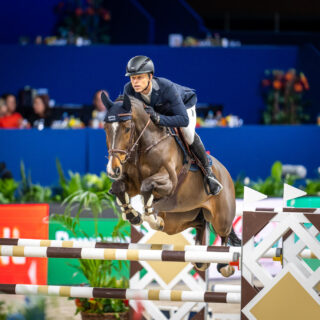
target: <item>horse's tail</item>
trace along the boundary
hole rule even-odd
[[[231,230],[231,231],[228,237],[228,244],[232,246],[240,247],[241,245],[241,238],[240,240],[235,232],[233,226]]]

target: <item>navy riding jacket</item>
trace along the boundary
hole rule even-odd
[[[186,109],[187,109],[195,105],[197,101],[197,97],[195,92],[193,89],[179,85],[164,78],[153,77],[152,82],[152,88],[150,105],[160,116],[160,120],[159,125],[169,127],[187,127],[189,123],[189,120]],[[130,82],[124,86],[124,94],[131,95],[144,102],[145,102],[140,93],[135,92]]]

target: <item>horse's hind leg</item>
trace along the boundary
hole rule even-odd
[[[235,269],[234,267],[229,265],[230,264],[218,263],[217,266],[217,271],[223,275],[225,277],[229,277],[233,275],[235,271]],[[228,242],[228,236],[226,237],[221,237],[221,245],[223,246],[227,246]]]
[[[228,246],[228,240],[232,240],[231,245],[239,246],[240,240],[236,236],[233,230],[232,224],[235,214],[235,204],[234,200],[230,199],[230,200],[222,197],[224,196],[223,192],[226,192],[227,187],[221,194],[217,197],[215,202],[212,203],[211,207],[214,208],[214,213],[208,210],[204,210],[204,215],[206,220],[211,223],[217,235],[221,236],[222,242],[222,246]],[[227,264],[218,264],[217,269],[224,277],[228,277],[232,275],[235,271],[234,267]],[[234,239],[238,239],[238,244]]]
[[[233,228],[233,226],[230,233],[227,237],[221,237],[222,241],[222,245],[226,245],[230,244],[232,246],[241,246],[241,241],[237,236]],[[231,266],[227,264],[218,263],[217,265],[217,269],[219,273],[220,273],[225,277],[229,277],[234,274],[235,270],[234,267]]]
[[[200,211],[196,219],[196,220],[198,223],[195,227],[196,231],[195,244],[198,245],[207,245],[206,240],[204,237],[206,236],[205,232],[206,232],[207,223],[203,215],[202,209],[200,209]],[[197,270],[201,271],[205,271],[210,265],[210,263],[193,263],[193,264]]]

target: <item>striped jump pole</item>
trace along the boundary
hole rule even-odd
[[[165,301],[197,302],[218,303],[240,303],[240,293],[209,292],[199,291],[160,290],[146,289],[143,290],[135,289],[124,289],[104,288],[88,287],[66,286],[52,286],[34,285],[12,284],[0,284],[0,292],[5,294],[22,295],[36,295],[55,296],[79,298],[108,298],[128,300],[142,300]]]
[[[73,241],[53,240],[24,239],[19,238],[0,238],[0,245],[28,246],[37,247],[58,247],[81,248],[99,248],[122,249],[147,250],[164,250],[187,251],[197,251],[220,252],[240,252],[242,247],[231,247],[234,249],[230,249],[230,247],[222,246],[189,245],[161,244],[137,243],[106,242],[86,241],[81,241],[77,240]]]
[[[237,293],[241,293],[241,285],[230,285],[220,284],[216,284],[212,286],[211,291],[214,292],[222,292],[229,293],[227,292]]]
[[[0,247],[0,256],[27,257],[52,258],[69,258],[84,259],[107,260],[147,261],[165,261],[184,262],[207,263],[235,263],[239,261],[239,253],[235,252],[212,252],[190,251],[149,250],[117,249],[87,248],[75,248],[53,247],[41,247],[19,246],[13,246],[5,245]]]
[[[214,246],[196,245],[184,245],[162,244],[134,243],[101,242],[91,241],[73,241],[51,240],[26,239],[14,238],[0,238],[0,245],[22,246],[39,247],[53,247],[76,248],[94,248],[117,249],[149,250],[159,250],[190,251],[213,252],[235,252],[241,254],[241,247]],[[282,254],[282,248],[271,248],[262,256],[265,258],[269,258],[280,257]]]

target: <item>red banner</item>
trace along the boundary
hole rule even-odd
[[[16,204],[12,205],[0,205],[0,237],[11,238],[48,239],[48,230],[49,208],[49,204]],[[0,283],[5,283],[12,284],[16,283],[31,284],[36,284],[43,285],[47,284],[47,258],[41,258],[9,257],[4,257],[0,256]]]

